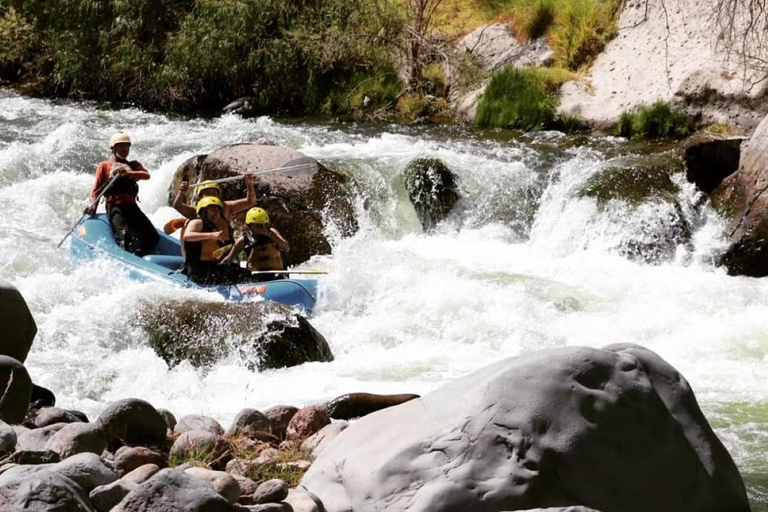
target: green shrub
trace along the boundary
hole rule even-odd
[[[35,45],[35,37],[33,25],[12,7],[0,13],[0,77],[9,78],[18,73],[31,58]]]
[[[642,107],[632,112],[622,112],[616,130],[617,134],[629,138],[634,137],[657,138],[681,138],[690,134],[694,127],[692,121],[684,115],[672,109],[668,103],[659,100],[650,106]]]

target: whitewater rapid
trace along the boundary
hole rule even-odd
[[[36,100],[0,91],[0,276],[20,288],[38,324],[38,333],[26,364],[34,381],[54,391],[60,406],[82,410],[92,418],[113,400],[136,396],[180,415],[199,412],[227,424],[241,408],[315,404],[349,392],[424,393],[496,360],[545,348],[578,345],[598,347],[621,342],[637,343],[656,351],[687,377],[704,411],[747,479],[753,501],[766,498],[768,482],[768,280],[729,276],[712,262],[723,248],[722,221],[707,207],[693,208],[702,198],[681,178],[679,199],[694,231],[691,242],[655,265],[631,261],[616,250],[624,239],[656,234],[668,214],[661,203],[632,208],[618,201],[603,207],[573,191],[613,155],[627,150],[625,140],[610,137],[592,138],[585,144],[566,144],[568,138],[554,132],[521,137],[454,127],[361,126],[335,122],[307,123],[226,116],[208,119],[175,118],[130,108],[110,109],[94,104]],[[345,240],[329,227],[334,255],[314,258],[303,267],[329,270],[321,280],[321,296],[312,324],[328,340],[336,361],[252,374],[235,357],[204,371],[184,365],[171,369],[146,346],[146,336],[127,315],[143,300],[167,300],[201,293],[130,281],[106,260],[72,269],[67,250],[54,247],[86,206],[96,164],[108,156],[106,141],[113,132],[127,130],[134,142],[131,155],[151,171],[152,179],[140,185],[140,205],[158,227],[175,215],[167,205],[167,191],[175,169],[188,158],[237,142],[275,143],[296,149],[352,176],[361,230]],[[418,157],[439,157],[459,176],[462,199],[453,217],[425,235],[405,194],[403,168]]]

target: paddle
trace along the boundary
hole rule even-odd
[[[328,274],[328,270],[271,270],[267,271],[252,271],[251,273],[252,275],[267,274],[310,274],[314,275],[321,274]]]
[[[308,168],[312,166],[316,166],[318,164],[314,163],[308,163],[291,166],[276,168],[253,173],[253,176],[257,176],[275,172],[299,170],[299,169]],[[208,180],[191,186],[192,189],[199,187],[203,184],[232,182],[233,181],[244,179],[245,175],[240,175],[236,176],[214,180]]]
[[[102,188],[96,198],[92,201],[88,207],[89,208],[97,206],[99,202],[103,196],[110,187],[121,175],[117,174],[105,185]],[[57,250],[63,243],[71,234],[74,230],[82,221],[90,213],[84,213],[72,226],[67,233],[62,239],[56,246]]]

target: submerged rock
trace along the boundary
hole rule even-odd
[[[665,154],[623,157],[609,161],[577,190],[577,196],[595,198],[599,209],[611,208],[615,202],[622,202],[633,213],[646,217],[639,229],[623,233],[616,249],[622,255],[632,260],[654,263],[671,259],[675,254],[677,247],[689,243],[692,235],[692,227],[679,198],[680,188],[672,177],[683,172],[683,163],[676,157]]]
[[[327,511],[367,510],[448,512],[462,510],[505,511],[580,505],[598,510],[645,511],[749,511],[749,506],[743,482],[732,459],[706,421],[686,380],[658,355],[640,346],[624,344],[601,349],[570,347],[548,350],[502,360],[445,386],[424,397],[368,415],[352,424],[324,448],[300,484],[320,497]]]
[[[191,301],[150,302],[142,303],[138,309],[138,323],[149,335],[149,344],[162,359],[172,367],[186,360],[196,367],[206,367],[230,355],[236,356],[252,371],[293,366],[312,361],[333,361],[333,355],[324,337],[312,327],[308,320],[287,306],[270,301],[247,303],[210,303]]]
[[[430,231],[450,214],[459,199],[458,186],[458,180],[454,173],[439,159],[425,159],[416,159],[409,163],[405,171],[406,183],[406,190],[424,230]]]
[[[323,232],[327,224],[333,223],[343,235],[351,235],[358,229],[349,179],[343,174],[327,169],[315,160],[297,151],[277,146],[253,144],[239,144],[220,149],[208,155],[201,155],[187,161],[177,169],[169,190],[169,204],[173,203],[181,181],[186,180],[193,184],[205,180],[241,175],[247,171],[257,172],[279,168],[293,168],[286,171],[265,174],[254,177],[257,196],[256,205],[267,210],[273,227],[277,228],[290,244],[290,251],[282,255],[286,267],[302,263],[319,254],[330,254],[331,246]],[[221,184],[223,199],[230,200],[245,197],[246,192],[244,180]],[[245,211],[233,217],[235,226],[243,226]],[[191,203],[193,198],[188,196],[187,201]]]
[[[713,192],[711,197],[713,205],[730,219],[727,235],[731,244],[721,262],[727,267],[729,274],[759,277],[768,276],[768,116],[760,124],[750,139],[743,147],[739,170],[726,178]]]

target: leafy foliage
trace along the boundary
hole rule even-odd
[[[633,112],[622,112],[616,130],[617,134],[629,138],[635,137],[658,138],[682,138],[690,134],[694,129],[693,122],[684,115],[672,109],[668,103],[659,100],[650,106],[640,108]]]

